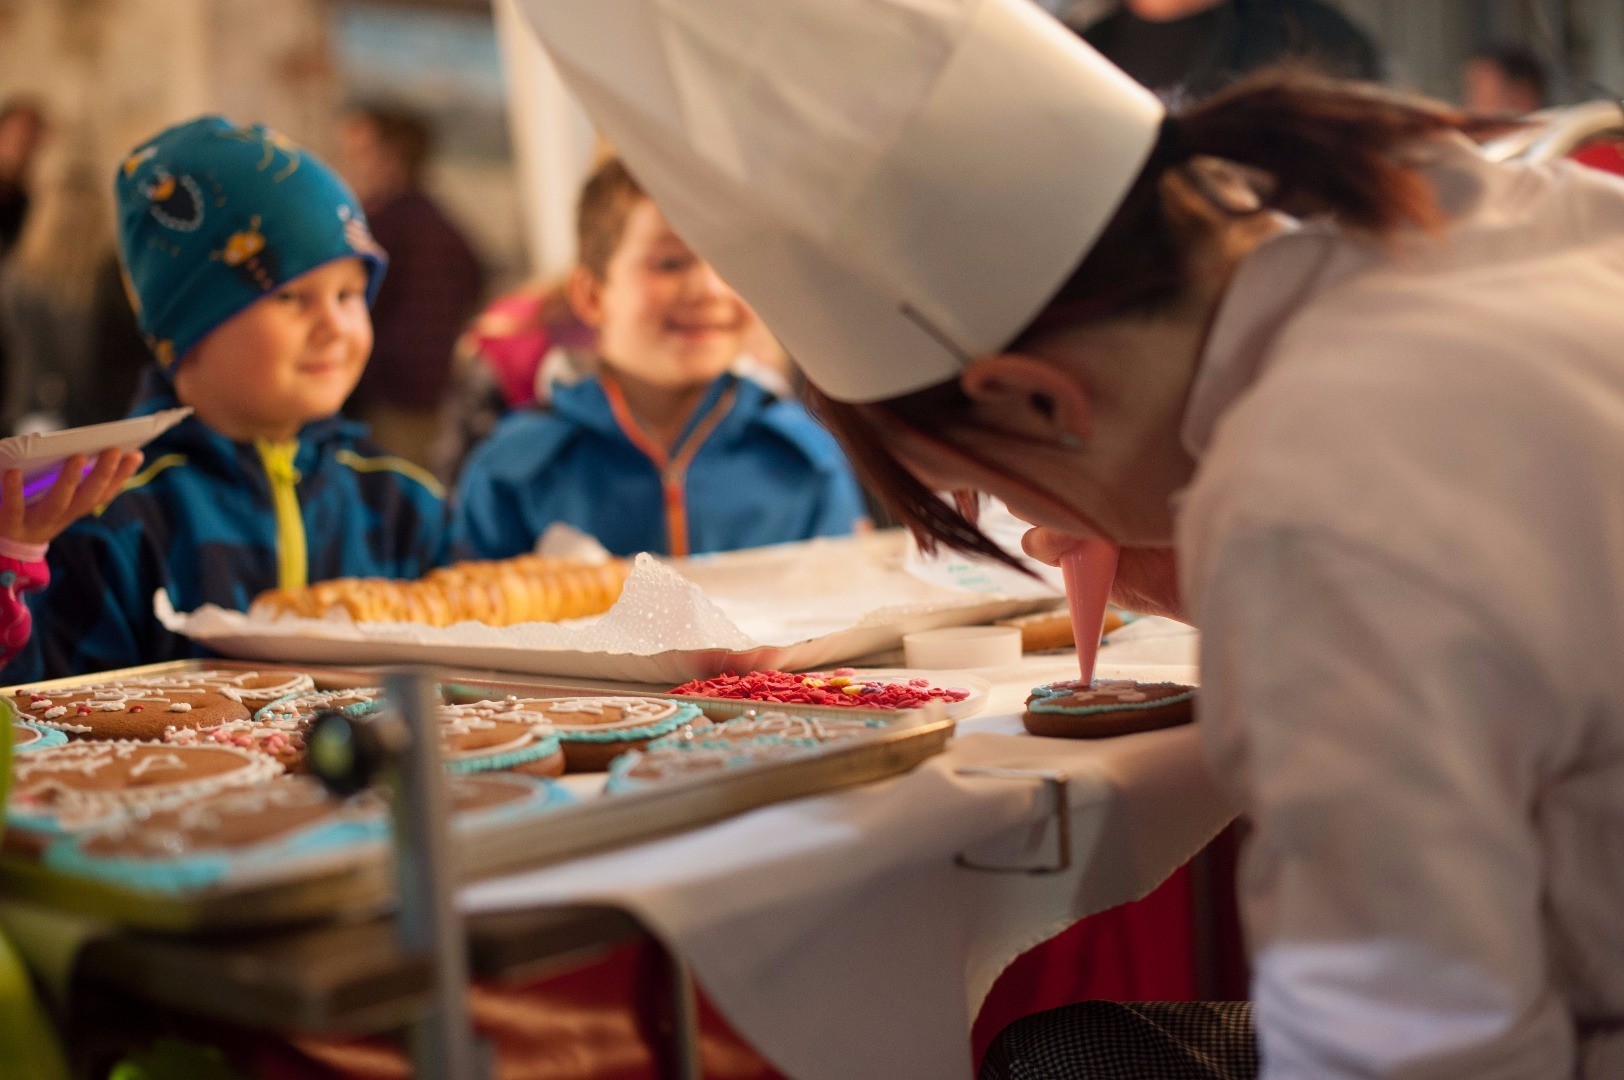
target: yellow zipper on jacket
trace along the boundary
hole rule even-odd
[[[268,478],[276,520],[279,587],[284,589],[304,587],[308,581],[307,539],[296,488],[301,476],[293,464],[299,445],[296,439],[283,442],[255,441],[255,446]]]

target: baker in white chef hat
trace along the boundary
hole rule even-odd
[[[1027,550],[1050,561],[1085,536],[1123,544],[1116,599],[1193,622],[1203,630],[1201,724],[1214,771],[1243,801],[1255,825],[1242,879],[1264,1076],[1624,1076],[1624,922],[1587,913],[1624,911],[1624,672],[1612,654],[1624,608],[1624,519],[1613,511],[1624,466],[1624,187],[1581,170],[1490,164],[1468,140],[1493,128],[1439,105],[1285,73],[1265,74],[1172,114],[1027,0],[523,0],[530,19],[569,83],[673,225],[757,309],[809,376],[813,398],[867,480],[919,535],[967,551],[1003,555],[941,491],[991,492],[1034,525]],[[1102,1076],[1243,1074],[1258,1068],[1248,1009],[1208,1005],[1148,1011],[1114,1006],[1032,1018],[1004,1033],[983,1075]]]

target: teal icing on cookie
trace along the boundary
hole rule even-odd
[[[13,753],[24,754],[65,744],[68,740],[64,732],[55,728],[32,724],[26,721],[15,720],[12,727],[26,729],[35,733],[37,738],[25,744],[20,744],[13,740]]]
[[[558,737],[565,742],[606,743],[638,741],[656,739],[670,734],[702,717],[700,709],[693,704],[672,702],[679,705],[676,710],[669,718],[648,724],[625,727],[577,727],[566,729],[558,728]]]
[[[1141,701],[1109,701],[1085,705],[1061,705],[1055,700],[1083,692],[1075,681],[1048,684],[1034,688],[1026,709],[1031,712],[1081,716],[1156,709],[1193,700],[1196,688],[1170,682],[1138,684],[1148,689],[1180,688],[1180,693]]]
[[[172,893],[196,891],[237,876],[275,866],[279,871],[297,872],[291,863],[330,855],[346,849],[358,850],[388,841],[388,825],[380,814],[358,819],[351,818],[318,822],[289,836],[229,853],[216,851],[168,858],[109,857],[90,855],[82,850],[80,837],[61,840],[48,847],[42,860],[47,867],[68,874],[96,879],[142,891]]]
[[[547,758],[561,751],[560,738],[556,735],[537,736],[529,745],[510,751],[484,756],[473,756],[446,760],[445,765],[446,770],[453,773],[467,773],[505,769]]]
[[[618,794],[660,785],[664,781],[640,779],[632,775],[633,771],[651,758],[656,761],[703,755],[715,762],[714,771],[724,771],[751,766],[763,760],[759,754],[753,754],[740,749],[742,744],[734,743],[718,749],[699,748],[686,743],[668,747],[654,754],[635,750],[622,754],[611,762],[605,784],[605,794]],[[796,747],[785,744],[784,749],[796,751],[808,750],[814,747]],[[756,750],[769,749],[764,744]]]
[[[285,704],[302,699],[344,695],[356,691],[344,691],[313,692],[306,690],[286,695],[275,700],[255,711],[253,721],[257,723],[266,723],[275,718],[269,715]],[[384,706],[381,700],[375,698],[355,702],[335,710],[348,719],[359,719],[381,710]]]
[[[578,799],[564,787],[551,779],[510,774],[502,779],[524,783],[532,789],[526,797],[481,810],[457,812],[453,819],[453,827],[459,829],[484,828],[530,818],[577,804]]]

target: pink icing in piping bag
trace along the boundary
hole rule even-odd
[[[1119,547],[1107,540],[1086,540],[1061,557],[1060,562],[1067,594],[1083,682],[1093,681],[1096,659],[1104,624],[1107,603],[1117,567]]]

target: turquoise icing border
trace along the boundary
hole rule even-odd
[[[474,813],[455,814],[452,824],[455,829],[477,828],[551,812],[574,805],[580,800],[553,779],[520,775],[514,778],[533,785],[534,791],[524,799]]]
[[[669,734],[678,728],[701,717],[702,713],[698,706],[688,703],[673,703],[678,705],[677,711],[669,719],[652,724],[606,730],[595,728],[568,731],[556,729],[558,738],[565,742],[609,743],[655,739]]]
[[[318,694],[348,692],[344,690],[332,691],[306,690],[285,695],[262,706],[252,714],[251,719],[254,723],[268,723],[263,718],[264,714],[276,706],[289,701]],[[354,703],[334,710],[351,719],[367,715],[382,708],[384,704],[376,698]]]
[[[103,815],[78,828],[71,829],[63,826],[56,813],[35,813],[22,810],[8,801],[5,810],[5,824],[7,828],[23,829],[53,837],[72,837],[109,823],[117,819],[123,811],[112,808]]]
[[[40,740],[25,746],[17,746],[14,742],[12,748],[14,754],[25,754],[56,746],[64,745],[68,740],[65,732],[57,728],[39,725],[20,719],[12,720],[13,726],[26,727],[36,732],[41,736]]]
[[[273,864],[328,855],[349,848],[357,849],[389,841],[390,825],[385,815],[377,814],[358,819],[328,821],[307,827],[287,837],[229,854],[213,853],[166,859],[111,858],[87,855],[81,849],[83,837],[67,837],[51,843],[43,857],[45,866],[63,873],[100,880],[141,891],[175,893],[195,891],[217,884],[236,874]],[[453,827],[460,830],[483,827],[538,816],[575,804],[577,798],[548,778],[517,777],[532,789],[525,798],[482,811],[453,817]]]
[[[539,738],[532,746],[495,755],[445,761],[445,768],[449,773],[467,773],[507,769],[551,756],[561,751],[560,739],[556,734]]]
[[[307,858],[388,840],[388,824],[382,816],[357,820],[329,821],[304,828],[291,836],[230,854],[203,854],[170,859],[145,859],[90,856],[81,851],[81,838],[71,838],[54,843],[44,852],[43,861],[48,868],[72,875],[96,879],[144,891],[169,893],[194,891],[217,883],[234,873],[292,859]]]
[[[611,763],[604,789],[606,794],[619,794],[661,786],[656,783],[628,778],[627,773],[639,763],[646,754],[642,751],[631,751],[614,759]],[[753,763],[753,759],[744,754],[738,754],[726,759],[721,772],[745,767]]]
[[[1120,702],[1109,704],[1064,707],[1051,704],[1050,699],[1077,692],[1074,680],[1066,683],[1052,683],[1034,688],[1033,693],[1038,699],[1029,702],[1026,707],[1028,711],[1061,715],[1091,715],[1109,712],[1136,711],[1155,709],[1177,704],[1193,699],[1196,688],[1186,687],[1183,693],[1153,701],[1137,702]],[[1172,682],[1139,684],[1150,687],[1183,686]],[[1067,689],[1055,689],[1066,685]]]

